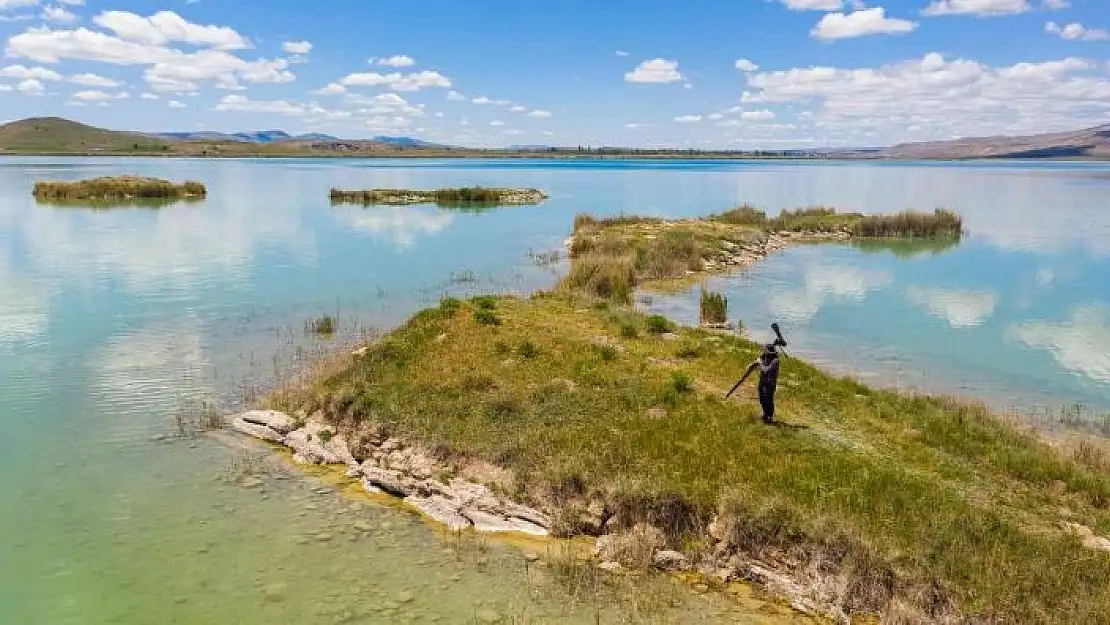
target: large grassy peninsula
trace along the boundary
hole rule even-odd
[[[654,566],[696,570],[711,580],[755,579],[804,607],[836,616],[880,615],[885,622],[1109,623],[1110,619],[1110,554],[1100,536],[1110,532],[1110,477],[1105,456],[1089,446],[1073,456],[1046,445],[1034,435],[993,417],[986,408],[937,397],[910,396],[873,389],[788,358],[779,391],[782,426],[764,426],[750,397],[725,402],[721,396],[757,353],[757,345],[734,335],[674,327],[624,307],[592,303],[573,293],[555,292],[526,299],[481,297],[465,303],[452,299],[419,314],[387,337],[355,353],[346,364],[275,397],[274,406],[328,423],[328,441],[346,440],[357,460],[377,458],[403,440],[424,450],[444,482],[461,471],[505,496],[544,511],[554,535],[602,535],[599,558],[632,567]],[[476,462],[490,469],[466,473]]]
[[[943,245],[960,240],[963,228],[961,216],[940,208],[931,213],[907,211],[889,215],[865,215],[858,213],[839,213],[832,208],[818,207],[784,211],[774,219],[752,206],[742,206],[710,217],[669,220],[654,217],[624,216],[605,218],[581,215],[576,218],[569,248],[572,264],[564,285],[603,299],[628,302],[635,287],[642,285],[662,286],[672,281],[694,275],[748,265],[791,242],[810,242],[836,240],[890,244],[899,242],[920,241]]]
[[[403,205],[429,203],[449,207],[485,206],[537,204],[547,199],[547,195],[537,189],[528,188],[524,189],[477,187],[464,187],[429,190],[394,189],[343,190],[332,188],[329,197],[333,203],[354,203],[368,205],[384,204],[389,205]]]
[[[120,176],[116,177],[103,177],[71,182],[59,181],[44,181],[36,182],[33,189],[33,195],[40,201],[58,203],[91,203],[91,204],[200,199],[206,197],[206,188],[201,182],[187,181],[179,184],[163,179],[135,176]]]

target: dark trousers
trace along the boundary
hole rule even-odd
[[[758,391],[759,401],[763,411],[762,417],[765,422],[769,423],[773,421],[775,408],[774,402],[775,387],[760,385]]]

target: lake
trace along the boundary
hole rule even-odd
[[[710,279],[707,287],[727,293],[731,317],[742,319],[753,339],[767,340],[771,321],[781,322],[792,353],[879,384],[969,395],[1021,410],[1083,404],[1091,416],[1110,408],[1110,164],[1013,162],[981,164],[669,161],[192,160],[27,158],[0,159],[0,562],[0,621],[18,623],[392,622],[468,622],[491,611],[510,619],[576,623],[615,619],[711,621],[720,615],[773,614],[768,604],[691,598],[672,588],[675,607],[647,610],[634,596],[615,589],[592,601],[572,601],[548,569],[528,566],[522,552],[545,547],[451,537],[402,510],[339,490],[327,475],[308,476],[230,435],[181,436],[177,416],[206,400],[234,409],[329,345],[304,330],[309,318],[336,315],[342,339],[387,330],[446,292],[527,291],[551,286],[565,267],[534,263],[529,254],[561,249],[576,212],[695,216],[750,202],[770,211],[816,204],[869,213],[948,206],[964,215],[969,234],[957,247],[939,250],[843,245],[793,247],[742,273]],[[74,179],[123,173],[205,181],[209,198],[203,203],[100,211],[36,205],[29,191],[37,179]],[[476,212],[444,211],[431,206],[376,208],[329,205],[328,188],[465,186],[538,186],[552,197],[543,205]],[[688,322],[696,321],[697,291],[676,295],[649,294],[646,305]]]

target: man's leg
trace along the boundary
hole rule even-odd
[[[773,392],[767,389],[761,387],[759,390],[759,400],[763,412],[762,417],[763,421],[767,423],[772,423],[774,415]]]

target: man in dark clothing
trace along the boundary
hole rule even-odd
[[[758,385],[758,396],[763,413],[762,418],[765,423],[773,423],[774,415],[774,396],[776,391],[780,362],[779,354],[777,350],[777,343],[771,343],[766,345],[762,354],[753,362],[749,365],[740,381],[734,386],[733,390],[743,383],[757,367],[761,373]]]

